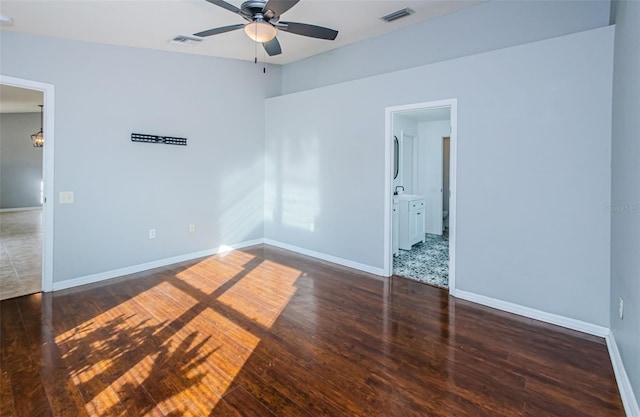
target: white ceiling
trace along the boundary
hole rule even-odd
[[[40,112],[39,104],[43,104],[43,92],[4,85],[0,85],[0,113],[23,113]]]
[[[253,61],[257,45],[240,30],[209,37],[196,46],[177,45],[168,42],[177,35],[189,35],[202,30],[245,22],[240,16],[202,0],[13,0],[1,0],[1,13],[14,19],[13,26],[1,26],[2,31],[15,32],[61,38],[154,49]],[[309,57],[342,46],[418,23],[428,19],[472,6],[486,0],[304,0],[282,15],[282,20],[306,23],[328,27],[340,31],[336,41],[319,40],[282,32],[277,35],[284,52],[277,57],[267,57],[259,47],[258,59],[268,63],[285,64]],[[405,7],[411,7],[417,13],[390,23],[379,20],[382,16]],[[243,0],[228,0],[232,4],[239,8]]]

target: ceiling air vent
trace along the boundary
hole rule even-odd
[[[384,16],[380,18],[387,22],[391,22],[396,20],[410,15],[415,13],[415,11],[410,8],[406,7],[408,8],[401,9]]]
[[[202,38],[199,38],[190,36],[182,35],[178,35],[173,38],[168,42],[175,44],[179,44],[189,46],[194,46],[202,42]]]
[[[0,14],[0,25],[5,26],[12,26],[14,23],[14,19],[10,16],[2,14]]]

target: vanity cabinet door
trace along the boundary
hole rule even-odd
[[[412,245],[420,242],[424,241],[425,219],[425,213],[424,209],[419,209],[410,211],[409,218],[409,240]]]
[[[424,242],[425,238],[425,199],[414,199],[416,200],[402,201],[401,200],[399,214],[400,219],[399,248],[405,250],[411,250],[411,246],[419,242]]]
[[[418,234],[418,222],[419,224],[418,217],[418,211],[411,210],[409,213],[409,241],[412,246],[415,242]]]
[[[425,212],[424,207],[416,211],[415,219],[416,217],[415,243],[421,242],[425,242]]]

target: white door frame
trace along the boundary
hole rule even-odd
[[[384,245],[384,256],[383,267],[385,276],[391,276],[393,272],[392,236],[393,172],[393,114],[409,111],[435,109],[449,106],[451,127],[450,140],[450,179],[449,222],[449,293],[455,296],[456,288],[455,282],[456,248],[456,218],[457,206],[456,202],[457,178],[457,98],[389,107],[385,108],[385,142],[384,205],[384,234],[385,238]]]
[[[54,85],[31,80],[22,79],[8,76],[0,75],[0,84],[39,91],[43,92],[43,128],[46,140],[43,149],[43,178],[44,190],[43,213],[42,221],[43,225],[42,272],[42,292],[48,292],[53,290],[53,235],[54,229],[53,225],[54,213],[54,137],[55,133],[54,124]]]

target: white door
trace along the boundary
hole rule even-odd
[[[431,234],[442,235],[443,227],[443,144],[442,135],[434,131],[441,122],[431,122],[422,141],[422,145],[426,148],[421,154],[423,159],[421,164],[422,172],[420,176],[421,182],[421,189],[424,194],[425,200],[425,232]],[[448,120],[441,123],[448,127]]]
[[[404,188],[404,192],[407,194],[415,194],[415,174],[417,154],[416,149],[416,142],[414,137],[402,131],[401,134],[400,144],[401,152],[401,172],[402,184]]]
[[[450,137],[444,137],[443,140],[443,212],[449,212],[450,186]],[[443,220],[443,227],[449,227],[448,218],[445,220]]]

